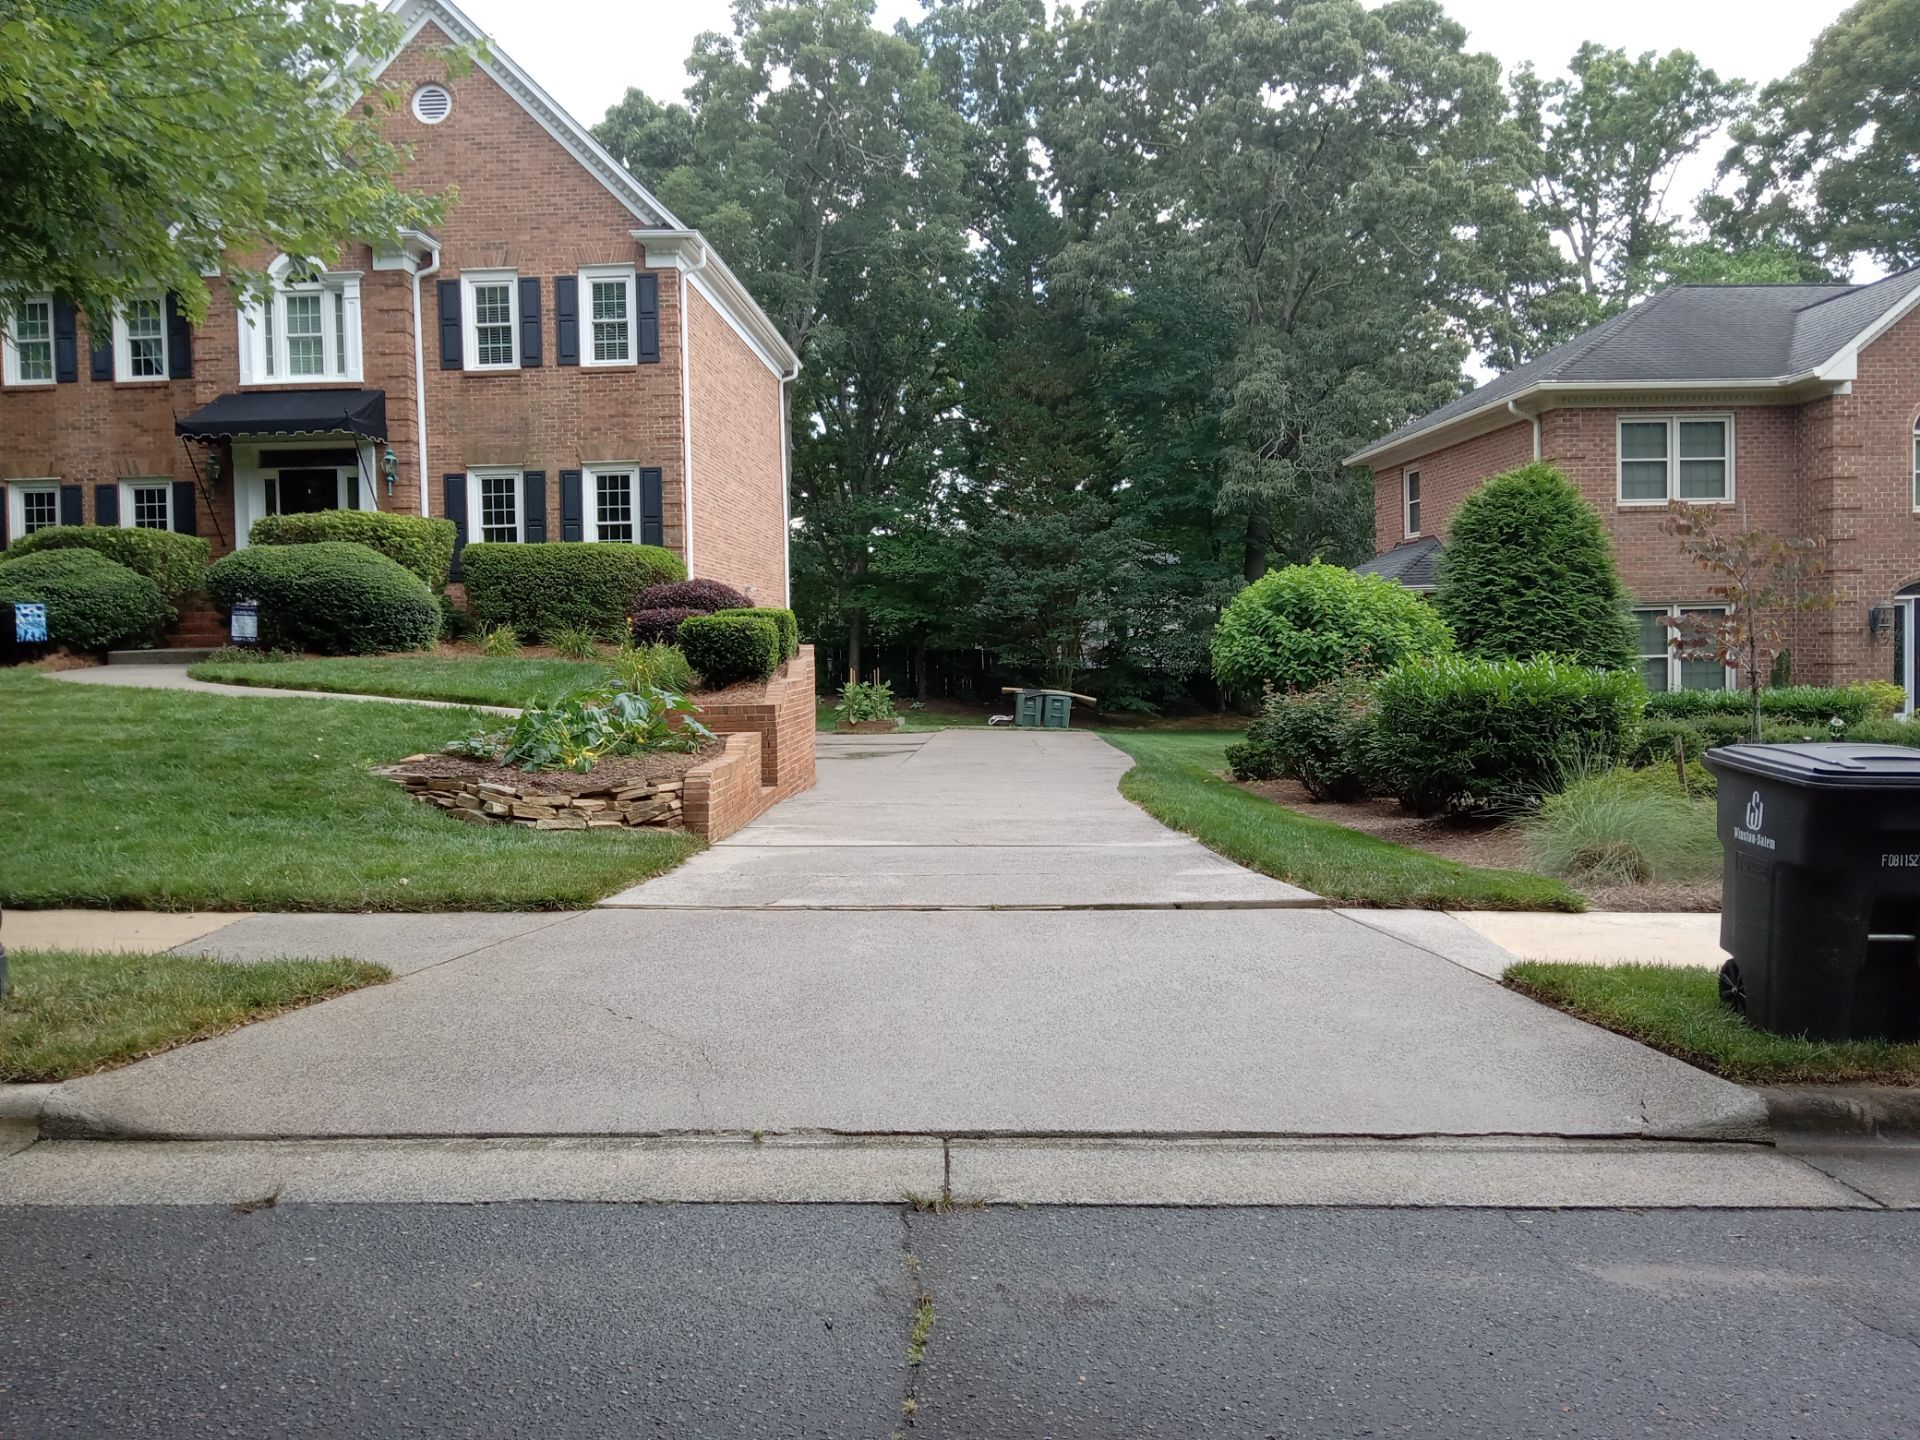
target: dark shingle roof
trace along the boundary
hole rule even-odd
[[[1467,394],[1406,424],[1358,452],[1368,454],[1543,384],[1644,383],[1787,380],[1808,374],[1828,361],[1878,319],[1920,289],[1920,267],[1870,284],[1684,285],[1670,288],[1558,347],[1495,378]]]
[[[1409,589],[1424,590],[1433,588],[1435,581],[1435,567],[1443,546],[1437,537],[1427,536],[1403,543],[1384,553],[1353,567],[1355,573],[1380,575]]]

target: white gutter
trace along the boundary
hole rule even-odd
[[[780,405],[782,532],[784,608],[791,609],[791,403],[788,387],[798,377],[800,366],[797,360],[791,370],[779,376],[778,391]]]
[[[430,481],[428,459],[428,438],[421,294],[422,277],[437,273],[440,265],[441,253],[438,244],[429,246],[431,262],[423,267],[417,263],[411,267],[416,416],[420,514],[425,517],[430,515]]]
[[[1542,457],[1542,432],[1540,418],[1536,415],[1530,415],[1520,410],[1516,402],[1510,399],[1507,403],[1507,410],[1517,418],[1530,420],[1532,429],[1532,460],[1539,461]]]

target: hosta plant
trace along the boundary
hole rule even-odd
[[[605,756],[692,752],[712,738],[712,732],[695,718],[696,708],[685,696],[654,688],[628,689],[617,686],[575,692],[549,705],[527,707],[506,730],[476,732],[447,746],[448,752],[468,757],[493,759],[529,772],[563,770],[586,773]]]

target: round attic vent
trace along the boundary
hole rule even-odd
[[[445,119],[451,108],[452,98],[448,90],[439,85],[430,84],[422,86],[414,92],[412,99],[412,109],[416,118],[426,124],[436,124]]]

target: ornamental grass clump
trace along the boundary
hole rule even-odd
[[[1709,878],[1722,863],[1714,801],[1683,795],[1672,772],[1577,767],[1561,790],[1543,798],[1538,813],[1524,823],[1529,856],[1542,871],[1578,880],[1617,884]]]

